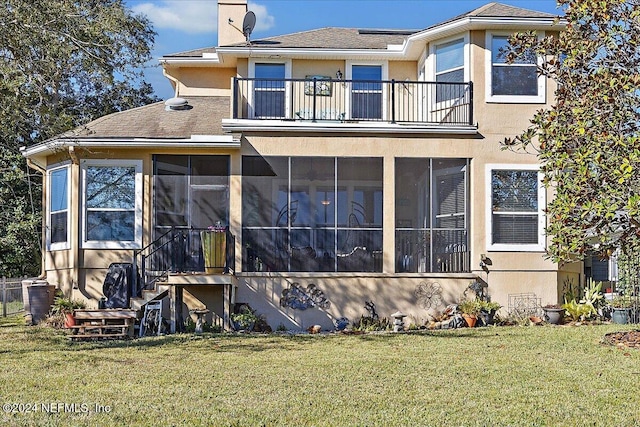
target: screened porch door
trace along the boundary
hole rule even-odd
[[[204,263],[200,239],[200,231],[216,225],[228,226],[229,212],[229,155],[200,155],[196,156],[178,155],[154,155],[154,241],[172,228],[182,232],[184,237],[180,243],[176,242],[163,250],[157,262],[170,263],[177,271],[204,271]]]

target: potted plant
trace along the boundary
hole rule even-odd
[[[86,306],[84,302],[65,297],[59,292],[54,299],[52,307],[52,314],[62,316],[64,319],[63,324],[65,328],[70,328],[76,325],[74,314],[74,310],[79,309],[85,308]]]
[[[629,323],[632,304],[631,298],[628,296],[618,296],[611,301],[610,304],[612,311],[612,319],[613,323],[620,324],[625,324]]]
[[[231,314],[231,320],[236,331],[242,331],[240,330],[248,331],[252,331],[255,325],[258,320],[258,316],[254,312],[247,308],[246,308],[237,313]]]
[[[570,293],[565,294],[565,303],[561,306],[574,322],[580,322],[590,320],[597,319],[599,315],[599,310],[604,303],[604,298],[601,291],[602,283],[590,280],[584,290],[584,296],[579,301],[574,294]]]
[[[479,301],[475,300],[464,300],[457,305],[465,321],[469,327],[475,327],[476,322],[481,309]]]
[[[564,318],[565,310],[561,305],[557,304],[549,304],[542,307],[544,314],[544,320],[551,324],[560,324]]]
[[[480,300],[478,303],[480,310],[478,315],[480,320],[481,320],[482,324],[486,326],[494,323],[494,318],[495,314],[501,307],[500,303],[490,301],[486,301]]]

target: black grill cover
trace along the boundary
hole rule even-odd
[[[111,263],[103,284],[103,293],[106,297],[105,308],[129,308],[129,298],[134,295],[135,289],[135,285],[132,281],[132,275],[133,265],[130,263]]]

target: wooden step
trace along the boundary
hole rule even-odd
[[[84,334],[68,335],[69,339],[74,340],[79,340],[100,339],[107,339],[111,338],[116,339],[131,338],[131,335],[125,334],[120,333],[118,334]]]
[[[152,290],[142,290],[142,297],[132,297],[129,304],[132,309],[137,310],[142,310],[145,304],[155,299],[159,296],[168,292],[171,286],[165,285],[156,284],[156,289]]]
[[[92,331],[96,330],[101,332],[109,330],[120,331],[117,333],[126,333],[134,325],[76,325],[70,327],[71,330],[77,332],[81,335],[87,335]]]

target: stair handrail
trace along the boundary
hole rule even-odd
[[[164,269],[159,276],[154,279],[153,281],[147,282],[146,273],[146,260],[159,251],[174,242],[179,237],[183,237],[182,232],[178,231],[173,227],[161,235],[153,241],[141,249],[134,251],[134,261],[133,266],[134,282],[139,290],[151,288],[151,289],[155,288],[155,283],[160,279],[167,276],[172,267],[171,265]],[[170,238],[166,239],[169,234]],[[140,281],[144,281],[141,285]]]

